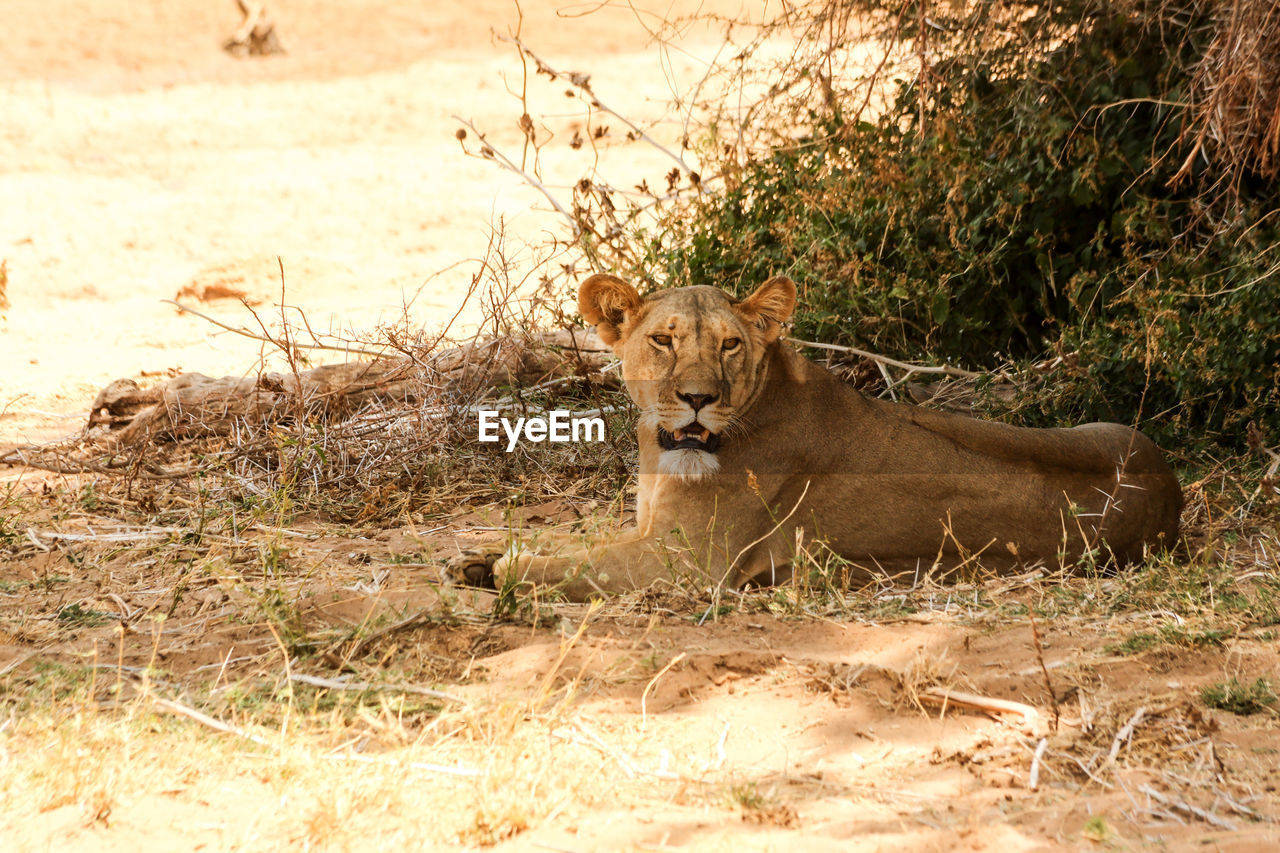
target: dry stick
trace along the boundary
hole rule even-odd
[[[28,538],[37,548],[39,550],[46,553],[52,551],[51,547],[40,541],[33,527],[28,527],[26,530],[26,534]]]
[[[1148,785],[1139,786],[1139,791],[1167,807],[1195,816],[1208,823],[1228,831],[1235,831],[1239,828],[1232,822],[1217,816],[1212,813],[1181,800],[1176,800],[1165,796]]]
[[[244,46],[249,44],[251,36],[261,21],[265,12],[265,4],[261,2],[246,2],[246,0],[236,0],[237,5],[243,17],[241,24],[232,35],[231,40],[232,44]]]
[[[118,475],[124,472],[121,466],[109,466],[86,461],[66,463],[27,457],[26,451],[40,451],[43,446],[25,445],[13,449],[0,456],[0,464],[15,465],[64,474],[83,474],[92,473],[108,475]],[[177,470],[166,469],[156,464],[154,471],[142,471],[134,472],[133,477],[145,480],[160,480],[183,479],[203,469],[194,467]]]
[[[1044,686],[1048,696],[1053,714],[1052,731],[1056,733],[1059,729],[1060,711],[1055,692],[1052,685],[1044,658],[1041,640],[1034,614],[1028,611],[1035,650],[1044,682]]]
[[[1033,757],[1030,769],[1028,785],[1028,789],[1033,791],[1038,788],[1041,762],[1048,745],[1048,738],[1041,738],[1037,745]]]
[[[217,731],[238,736],[263,746],[271,746],[270,742],[263,738],[228,724],[184,704],[172,700],[161,698],[155,698],[155,704],[159,707],[169,711],[189,718]]]
[[[920,699],[930,701],[940,706],[950,706],[982,711],[995,714],[1004,714],[1011,713],[1021,715],[1028,726],[1035,728],[1039,725],[1040,715],[1038,709],[1028,704],[956,691],[938,687],[934,687],[918,695]]]
[[[629,778],[634,778],[643,772],[637,765],[626,756],[606,743],[594,732],[579,721],[575,720],[572,725],[590,744],[606,755],[612,758],[618,763]]]
[[[431,621],[435,618],[429,610],[423,609],[396,623],[373,632],[355,642],[344,657],[345,662],[355,659],[361,651],[371,644],[393,633],[414,628]]]
[[[164,529],[96,534],[81,534],[54,532],[36,532],[29,527],[29,535],[34,535],[52,540],[76,542],[93,542],[97,543],[120,542],[131,542],[188,532],[182,529]]]
[[[444,692],[412,685],[377,684],[363,681],[341,681],[298,673],[291,673],[288,680],[326,689],[363,692],[370,691],[379,691],[409,693],[425,696],[459,704],[464,706],[469,704],[466,700]]]
[[[1107,757],[1103,764],[1104,767],[1111,765],[1115,761],[1124,742],[1131,737],[1136,727],[1145,715],[1147,709],[1143,706],[1138,708],[1122,728],[1116,734]]]
[[[674,666],[681,661],[687,656],[687,652],[681,652],[669,661],[647,684],[642,694],[641,704],[642,716],[642,732],[646,729],[647,721],[647,697],[652,689],[660,678]]]
[[[556,210],[567,219],[571,226],[573,239],[577,239],[582,229],[575,217],[561,205],[541,181],[520,167],[493,145],[487,141],[484,135],[469,121],[465,120],[454,114],[453,119],[476,134],[482,145],[481,153],[484,157],[522,178],[541,193]]]
[[[1214,792],[1232,809],[1238,813],[1256,820],[1263,820],[1265,819],[1256,811],[1235,801],[1220,790]]]
[[[942,374],[963,378],[974,379],[981,378],[982,374],[972,372],[948,365],[933,366],[915,365],[857,348],[804,340],[786,336],[784,340],[801,346],[833,351],[850,353],[873,361],[878,364],[892,366],[911,373]],[[901,384],[900,380],[895,384]]]
[[[1085,775],[1092,781],[1096,783],[1105,789],[1110,789],[1115,786],[1094,775],[1086,765],[1076,757],[1066,752],[1055,751],[1053,754],[1058,757],[1071,761],[1076,764]]]
[[[629,777],[642,776],[649,776],[666,780],[677,780],[681,778],[679,774],[662,770],[649,770],[638,765],[630,758],[616,748],[611,746],[596,733],[579,720],[575,720],[571,725],[590,743],[602,752],[615,760]]]
[[[37,651],[31,651],[24,654],[19,655],[3,667],[0,667],[0,678],[14,670],[36,655]]]

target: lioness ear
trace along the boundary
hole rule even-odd
[[[597,327],[597,332],[605,343],[611,345],[620,339],[622,325],[628,314],[633,314],[641,307],[641,298],[632,286],[618,277],[606,274],[597,274],[589,277],[580,284],[578,299],[579,311],[587,322]]]
[[[763,284],[753,293],[738,304],[738,308],[765,332],[766,341],[770,343],[780,337],[783,325],[792,317],[796,300],[796,287],[792,280],[785,276],[776,276]]]

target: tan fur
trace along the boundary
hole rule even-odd
[[[797,542],[819,540],[856,566],[855,574],[948,572],[967,564],[1005,572],[1036,563],[1071,564],[1089,550],[1124,564],[1141,558],[1145,549],[1173,544],[1182,496],[1177,481],[1150,440],[1122,424],[1095,423],[1067,429],[1027,429],[867,398],[778,339],[795,306],[795,284],[775,277],[741,302],[712,287],[689,287],[662,291],[643,298],[617,277],[596,275],[581,283],[580,310],[619,355],[629,393],[640,408],[637,527],[593,543],[566,540],[532,554],[468,553],[451,564],[450,575],[460,581],[490,584],[511,574],[539,585],[557,585],[571,599],[638,588],[675,575],[734,586],[787,579]],[[704,427],[721,437],[718,452],[659,447],[659,429],[671,434],[695,421],[690,428]]]

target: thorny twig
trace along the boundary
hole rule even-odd
[[[482,144],[480,156],[494,162],[503,168],[517,175],[542,194],[547,200],[570,224],[572,231],[572,239],[576,240],[582,233],[582,227],[578,219],[565,208],[539,179],[514,162],[499,149],[487,141],[487,137],[470,122],[454,114],[452,118],[464,127],[476,134]],[[465,135],[459,138],[465,152]]]
[[[510,36],[498,36],[498,40],[513,44],[524,54],[535,62],[538,73],[546,74],[553,80],[566,80],[586,95],[588,104],[593,108],[610,115],[627,125],[635,139],[642,140],[668,157],[697,185],[699,181],[698,173],[687,164],[683,158],[655,140],[629,118],[603,103],[595,93],[590,84],[590,75],[577,72],[562,72],[552,67],[531,50],[517,35]]]
[[[225,330],[244,337],[270,344],[286,352],[288,346],[299,348],[337,352],[351,355],[360,355],[375,358],[384,357],[386,353],[364,349],[347,344],[340,346],[318,342],[306,343],[290,340],[286,343],[273,337],[268,332],[257,333],[245,328],[232,326],[175,300],[165,299],[161,302],[173,305],[182,313],[189,313]]]

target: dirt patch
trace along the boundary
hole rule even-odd
[[[1040,625],[1042,659],[1027,620],[938,603],[896,616],[868,618],[864,602],[832,619],[772,612],[778,594],[763,590],[720,616],[698,608],[696,591],[684,591],[683,606],[649,593],[598,606],[540,603],[516,621],[494,620],[495,594],[439,587],[433,555],[450,553],[453,534],[381,529],[369,537],[335,534],[317,523],[261,529],[239,541],[98,542],[73,529],[109,535],[104,516],[61,523],[62,538],[48,535],[54,518],[33,519],[33,536],[7,560],[0,666],[8,691],[36,695],[55,673],[95,672],[123,700],[137,704],[156,694],[223,707],[217,717],[283,721],[280,706],[261,703],[287,689],[300,707],[356,719],[393,700],[400,723],[374,737],[383,761],[444,725],[482,739],[459,753],[474,767],[490,737],[518,740],[530,726],[550,737],[548,756],[591,755],[622,800],[551,784],[575,806],[515,819],[501,809],[456,832],[455,840],[595,848],[791,844],[799,836],[816,849],[900,845],[1038,848],[1101,841],[1138,845],[1265,844],[1275,838],[1280,772],[1273,711],[1243,716],[1207,706],[1202,691],[1227,677],[1275,677],[1280,661],[1267,628],[1173,636],[1133,654],[1116,651],[1151,627],[1150,617],[1073,617]],[[43,835],[75,846],[136,836],[161,841],[161,829],[142,830],[130,802],[116,801],[107,826],[80,825],[56,809],[40,818]],[[1031,731],[1020,716],[921,707],[913,699],[929,684],[1036,706],[1044,726]],[[1088,580],[1066,580],[1056,589],[1001,581],[970,589],[1008,611],[1044,594],[1083,593]],[[167,813],[200,821],[254,785],[223,779],[229,793],[212,798],[202,786],[181,789]]]
[[[398,695],[407,738],[421,738],[443,707],[433,691],[481,709],[482,726],[548,725],[553,741],[586,749],[626,793],[621,810],[581,793],[571,811],[532,818],[520,825],[484,824],[489,840],[610,849],[632,845],[790,844],[797,833],[819,850],[887,844],[1034,848],[1107,840],[1134,845],[1265,844],[1274,839],[1280,766],[1274,746],[1275,714],[1242,716],[1205,706],[1201,691],[1230,673],[1275,675],[1280,660],[1266,631],[1241,632],[1205,648],[1163,643],[1135,654],[1114,652],[1134,626],[1081,618],[1041,626],[1043,661],[1025,619],[987,620],[948,606],[878,621],[850,612],[834,620],[768,612],[769,592],[722,616],[646,607],[643,595],[606,606],[542,605],[537,622],[490,620],[495,594],[439,588],[433,566],[401,563],[403,556],[446,552],[452,538],[393,529],[365,539],[291,527],[289,534],[262,532],[232,548],[218,543],[110,547],[37,535],[51,549],[29,554],[6,575],[4,637],[0,663],[9,690],[30,690],[57,665],[74,672],[87,665],[137,703],[149,692],[191,697],[236,693],[243,716],[263,691],[274,696],[292,679],[294,703],[360,714],[353,698]],[[1043,712],[1044,729],[1031,731],[1019,717],[918,707],[912,699],[928,683],[1036,706]],[[47,812],[45,836],[77,845],[139,833],[155,842],[158,830],[141,831],[127,803],[116,803],[109,827],[82,829]],[[183,789],[169,814],[202,817],[231,800]],[[1007,607],[1043,591],[1039,587],[1012,592]]]

